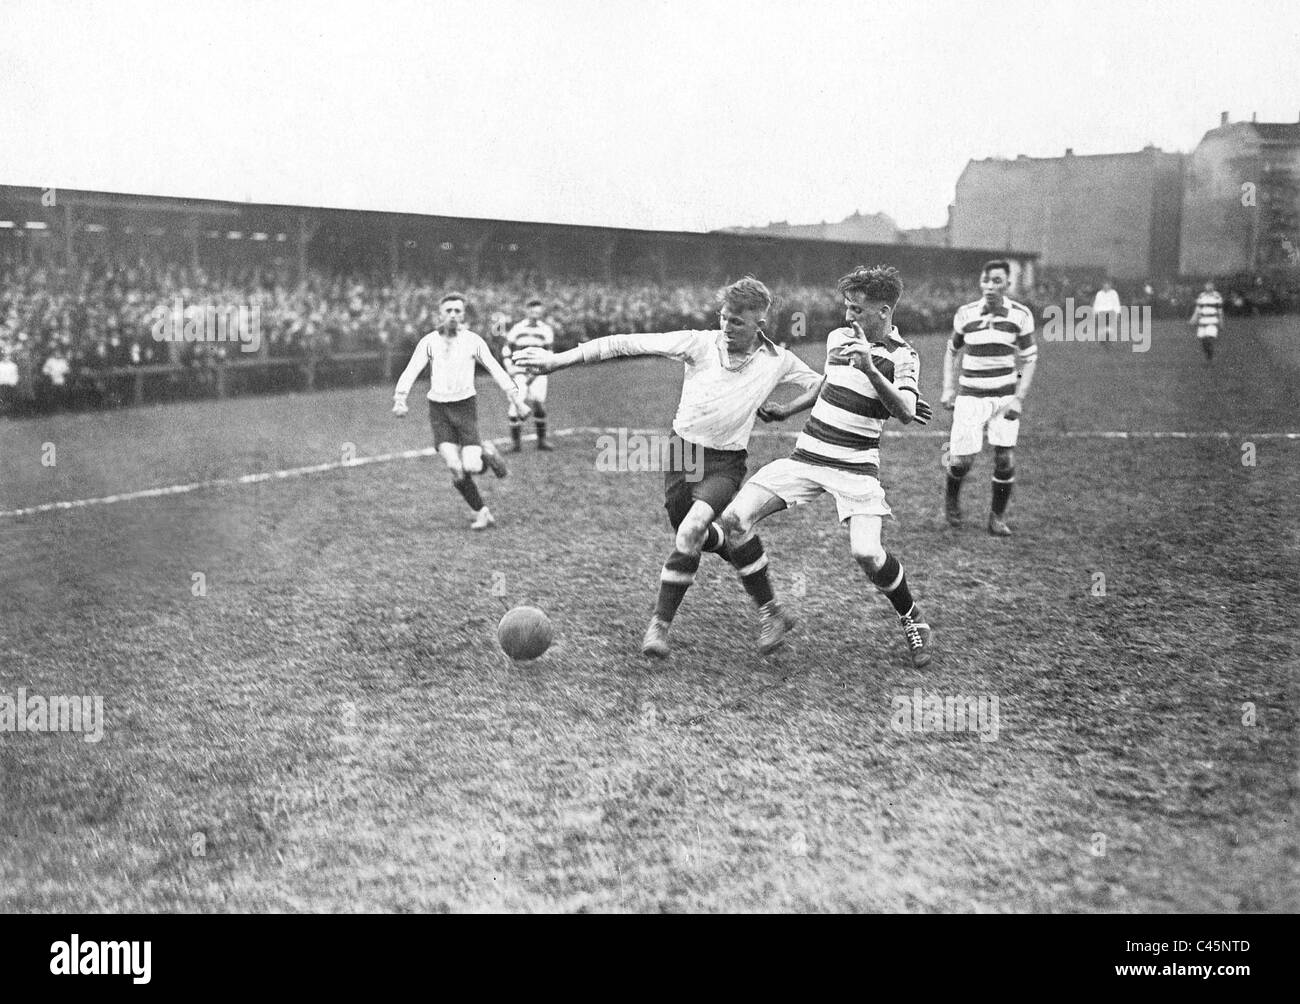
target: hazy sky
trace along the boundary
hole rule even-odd
[[[1300,116],[1300,1],[1250,3],[1160,2],[879,4],[867,0],[729,3],[640,0],[476,0],[448,2],[76,2],[0,0],[0,183],[668,229],[840,219],[854,210],[888,212],[905,226],[942,225],[959,173],[969,158],[1125,151],[1148,144],[1188,151],[1227,109],[1234,119],[1296,121]]]

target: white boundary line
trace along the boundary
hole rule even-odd
[[[342,469],[432,456],[437,454],[436,448],[428,447],[295,468],[140,490],[94,498],[55,502],[14,510],[0,511],[0,518],[15,518],[51,512],[190,493],[194,491],[283,480]],[[1165,432],[1089,431],[1068,432],[1036,431],[1026,438],[1030,441],[1040,438],[1131,440],[1162,439],[1185,440],[1204,439],[1252,441],[1257,440],[1300,440],[1300,433]],[[616,435],[621,431],[636,435],[664,434],[666,430],[659,428],[642,429],[618,427],[573,427],[554,431],[552,436],[597,435]],[[948,438],[949,432],[942,430],[921,430],[906,432],[886,429],[885,437]],[[751,435],[758,437],[792,438],[798,435],[797,430],[777,430],[755,429]],[[499,439],[491,441],[497,446],[505,445],[509,440]]]

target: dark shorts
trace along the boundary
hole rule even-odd
[[[689,464],[694,470],[670,470],[665,472],[665,506],[670,524],[676,530],[685,518],[696,500],[703,501],[713,509],[715,516],[720,515],[737,494],[746,475],[747,450],[727,451],[710,449],[684,442],[674,433],[671,438],[673,455],[682,456],[681,450],[690,451],[685,455],[698,460],[702,454],[702,462]]]
[[[478,427],[476,403],[476,396],[472,396],[459,401],[449,402],[429,402],[430,420],[436,445],[451,443],[462,447],[480,444],[481,440]]]

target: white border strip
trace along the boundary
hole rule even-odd
[[[0,512],[0,518],[15,518],[57,511],[191,493],[200,490],[283,480],[347,468],[421,458],[436,455],[436,447],[423,448],[281,470],[135,491],[94,498],[54,502],[31,507]],[[1205,439],[1252,441],[1257,440],[1300,440],[1300,433],[1160,432],[1094,431],[1064,432],[1038,431],[1026,437],[1030,442],[1038,438],[1145,440],[1173,439],[1178,440]],[[574,427],[552,432],[552,436],[597,435],[617,435],[623,427]],[[948,438],[949,432],[942,430],[922,430],[912,431],[886,430],[883,435],[890,437]],[[758,437],[794,438],[798,430],[777,430],[755,429],[752,435]],[[641,429],[627,428],[626,434],[665,434],[663,428]],[[504,446],[508,439],[493,440],[494,445]]]

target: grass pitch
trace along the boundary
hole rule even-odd
[[[1158,324],[1150,350],[1046,343],[1023,425],[1009,541],[984,534],[991,464],[987,450],[965,487],[969,527],[955,532],[942,522],[941,438],[908,430],[883,442],[883,479],[897,518],[885,531],[935,632],[936,661],[914,671],[891,612],[853,563],[829,500],[770,518],[762,528],[779,594],[801,619],[783,651],[757,656],[755,615],[732,572],[708,555],[675,623],[672,659],[650,664],[637,651],[670,542],[658,474],[597,473],[594,434],[561,436],[557,453],[515,457],[508,480],[480,479],[500,527],[480,536],[435,458],[0,520],[0,693],[102,695],[104,738],[0,731],[0,909],[12,911],[853,911],[1296,911],[1297,727],[1300,441],[1253,435],[1300,431],[1300,324],[1289,318],[1233,324],[1211,368],[1182,324]],[[429,446],[420,409],[403,424],[389,416],[389,387],[184,405],[9,423],[0,428],[0,510]],[[681,379],[675,363],[643,359],[553,376],[552,427],[668,428]],[[891,727],[896,699],[921,695],[997,697],[997,739],[966,732],[900,732]],[[513,665],[495,648],[495,626],[507,604],[540,605],[557,627],[553,648],[535,663]],[[943,340],[921,337],[923,395],[937,405]],[[485,432],[504,435],[504,407],[494,386],[479,386]],[[752,443],[750,469],[789,451],[791,439],[765,433]],[[1227,438],[1105,439],[1106,431],[1230,433]]]

